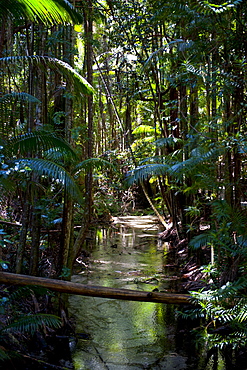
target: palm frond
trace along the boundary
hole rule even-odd
[[[9,1],[0,0],[0,14],[4,17],[11,16],[9,17],[19,19],[23,17],[31,21],[40,22],[48,26],[60,23],[76,23],[80,24],[83,20],[81,14],[79,14],[68,0],[7,0]]]
[[[82,170],[86,170],[104,168],[109,168],[114,169],[114,165],[108,161],[100,158],[90,158],[81,162],[76,165],[73,171],[76,175],[78,173]]]
[[[24,171],[28,173],[29,171],[33,171],[39,175],[42,176],[48,177],[60,184],[66,187],[65,188],[78,203],[83,203],[83,198],[81,193],[78,187],[68,172],[61,166],[53,162],[47,160],[35,158],[34,159],[26,158],[21,159],[16,159],[14,162],[16,171]]]
[[[190,241],[189,246],[195,249],[198,249],[202,247],[207,246],[210,241],[212,240],[212,236],[208,233],[203,233],[196,236]]]
[[[184,63],[181,64],[185,67],[186,71],[190,73],[203,80],[204,79],[204,75],[202,70],[198,68],[197,68],[188,61]]]
[[[127,180],[128,185],[130,185],[136,182],[142,182],[147,179],[151,176],[159,176],[167,174],[169,170],[169,166],[165,164],[160,164],[154,163],[156,164],[150,164],[139,166],[136,168],[132,170],[127,173],[126,182]]]
[[[188,159],[177,163],[172,166],[171,165],[170,172],[169,170],[171,176],[177,175],[176,176],[187,174],[189,174],[195,171],[195,170],[198,165],[208,161],[216,160],[220,154],[220,150],[217,148],[213,148],[207,151],[202,152],[201,148],[196,148],[198,149],[195,149],[191,152],[192,156]]]
[[[154,143],[157,147],[174,147],[176,144],[184,142],[183,141],[183,140],[179,138],[176,138],[172,136],[170,136],[166,138],[161,138],[156,140]]]
[[[28,316],[22,317],[15,321],[9,324],[1,330],[3,331],[1,332],[15,331],[24,332],[31,334],[31,335],[35,333],[35,331],[45,326],[52,328],[57,328],[61,327],[61,319],[58,317],[54,315],[48,314],[35,314]]]
[[[217,4],[210,2],[207,0],[198,0],[198,4],[195,5],[196,9],[203,12],[204,14],[217,13],[222,13],[236,7],[241,3],[244,1],[242,0],[232,0],[224,1],[223,4]]]
[[[3,347],[0,347],[0,361],[5,361],[10,359],[10,357],[7,352]]]
[[[7,301],[11,304],[14,303],[19,300],[24,298],[29,297],[33,294],[38,295],[46,295],[53,296],[54,294],[53,292],[46,288],[45,287],[32,285],[33,286],[26,286],[20,287],[16,290],[10,293],[9,294],[8,299],[9,297],[9,301]]]
[[[41,101],[32,95],[29,94],[24,92],[13,92],[3,95],[0,99],[0,103],[3,103],[8,102],[14,100],[26,102],[41,104]]]
[[[73,84],[76,91],[80,94],[84,94],[93,95],[94,91],[93,87],[74,69],[67,63],[56,58],[45,56],[38,56],[35,55],[31,56],[13,56],[2,58],[0,58],[0,64],[8,65],[11,64],[18,64],[24,61],[33,64],[35,67],[43,69],[45,72],[49,68],[52,70],[57,72],[63,75],[69,82]]]
[[[71,146],[63,139],[57,136],[53,133],[44,131],[36,131],[14,137],[9,140],[5,145],[6,154],[10,157],[12,155],[16,155],[17,153],[20,155],[25,155],[28,153],[36,153],[42,151],[46,151],[50,150],[61,153],[62,155],[66,155],[71,157],[75,159],[77,157]]]

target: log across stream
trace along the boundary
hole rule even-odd
[[[190,296],[183,294],[171,294],[159,292],[152,292],[106,287],[98,286],[94,286],[76,283],[53,279],[10,273],[0,272],[0,282],[6,284],[21,286],[40,286],[59,292],[63,293],[87,296],[115,299],[134,301],[150,302],[172,304],[188,304],[190,301]]]

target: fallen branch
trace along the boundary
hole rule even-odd
[[[159,292],[148,292],[125,289],[118,289],[106,287],[86,285],[70,282],[58,280],[39,277],[24,275],[2,272],[0,272],[0,282],[5,284],[16,285],[33,285],[45,287],[54,291],[71,294],[89,296],[133,301],[156,302],[171,304],[186,304],[190,303],[190,296],[183,294],[170,294]]]

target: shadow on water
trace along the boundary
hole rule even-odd
[[[74,365],[76,370],[94,370],[161,369],[173,370],[194,369],[223,369],[218,360],[217,367],[209,365],[200,364],[201,356],[197,353],[176,316],[176,306],[157,303],[123,301],[110,299],[78,296],[70,296],[70,314],[75,318],[78,341],[73,357]],[[177,280],[175,268],[169,262],[163,248],[159,247],[157,243],[157,237],[158,227],[153,217],[138,218],[126,217],[117,219],[112,227],[108,229],[99,229],[93,234],[88,246],[90,253],[88,266],[82,264],[77,267],[76,272],[72,279],[73,282],[119,288],[135,289],[149,291],[156,289],[160,291],[176,291]]]

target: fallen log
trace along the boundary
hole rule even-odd
[[[190,296],[183,294],[171,294],[159,292],[152,292],[124,289],[117,289],[108,287],[87,285],[65,281],[19,274],[0,272],[0,283],[21,286],[41,286],[57,292],[79,295],[97,297],[115,299],[135,301],[152,302],[171,304],[190,304]]]

